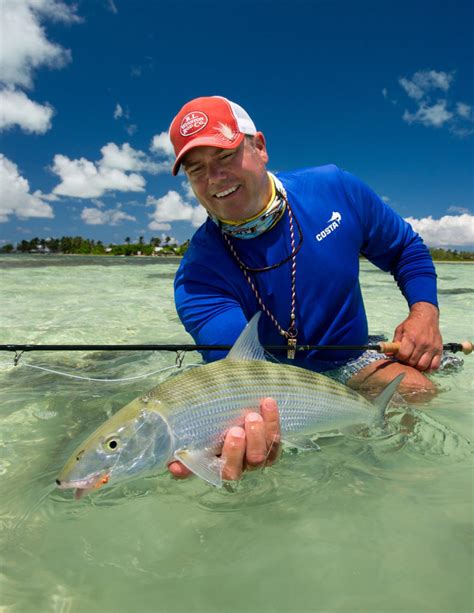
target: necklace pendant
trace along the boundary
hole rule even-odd
[[[288,337],[288,343],[287,358],[292,360],[296,358],[295,357],[297,341],[296,337]]]

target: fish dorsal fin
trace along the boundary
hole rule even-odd
[[[245,327],[236,341],[226,358],[229,360],[243,360],[254,361],[258,360],[265,361],[265,354],[264,349],[259,340],[258,333],[258,323],[262,312],[257,312],[251,319]]]

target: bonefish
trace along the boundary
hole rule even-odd
[[[343,430],[350,426],[383,422],[385,411],[404,374],[397,376],[372,404],[355,391],[325,376],[299,367],[266,361],[263,348],[258,339],[258,321],[260,314],[256,314],[247,325],[226,358],[182,373],[164,382],[126,405],[97,429],[75,450],[56,480],[60,489],[75,488],[77,498],[86,492],[136,476],[160,471],[173,460],[178,460],[195,474],[218,488],[222,485],[222,462],[216,456],[228,427],[242,422],[245,412],[258,409],[262,397],[273,397],[279,406],[282,440],[289,440],[331,430]]]

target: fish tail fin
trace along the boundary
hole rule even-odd
[[[386,409],[390,402],[400,383],[404,377],[406,373],[402,373],[397,376],[389,383],[375,400],[374,405],[376,409],[376,413],[375,424],[381,426],[384,422]]]

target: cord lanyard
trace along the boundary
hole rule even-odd
[[[232,255],[238,264],[255,296],[260,307],[272,321],[281,335],[287,339],[288,350],[287,351],[287,358],[293,360],[295,357],[298,331],[295,324],[296,316],[296,256],[302,244],[303,236],[298,222],[295,218],[299,233],[299,243],[297,248],[295,248],[294,218],[292,210],[285,195],[281,194],[285,201],[288,214],[291,242],[291,255],[283,260],[278,264],[261,268],[252,268],[245,265],[238,255],[229,237],[226,233],[222,232],[223,237]],[[250,271],[256,273],[271,270],[280,266],[291,259],[291,300],[290,325],[285,331],[275,317],[264,303],[250,274]]]

